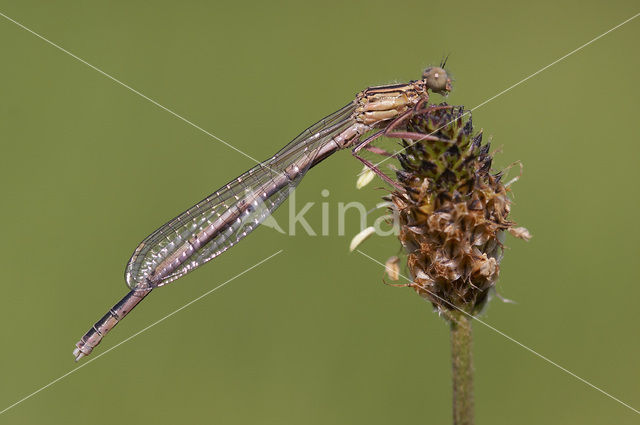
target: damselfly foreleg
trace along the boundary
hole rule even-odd
[[[429,106],[425,108],[428,98],[418,102],[414,107],[403,113],[392,121],[383,129],[368,137],[364,140],[356,145],[352,151],[352,155],[364,164],[368,168],[385,181],[397,189],[401,189],[400,185],[385,174],[374,164],[361,156],[357,153],[363,149],[381,155],[389,157],[394,157],[397,153],[390,153],[385,150],[371,145],[372,142],[383,136],[389,137],[409,139],[415,142],[424,140],[438,142],[450,142],[450,140],[444,139],[433,135],[395,130],[399,127],[408,119],[417,113],[434,111],[442,109],[449,109],[454,108],[450,105],[434,106]]]
[[[359,143],[352,149],[352,155],[386,182],[388,183],[398,190],[404,191],[404,189],[396,182],[385,174],[375,165],[358,154],[360,150],[364,149],[374,153],[390,157],[396,156],[396,155],[385,150],[371,145],[371,143],[379,138],[379,137],[388,135],[391,131],[399,126],[420,108],[428,101],[428,97],[426,97],[417,102],[415,106],[411,108],[394,119],[383,129],[375,133]]]
[[[395,130],[403,121],[396,119],[384,129],[384,135],[388,137],[398,138],[411,140],[415,142],[422,141],[430,141],[451,143],[451,140],[445,139],[429,134],[425,134],[406,131],[401,131]],[[451,105],[433,105],[420,110],[421,106],[419,102],[411,113],[427,113],[445,109],[452,109],[455,107]],[[408,117],[399,117],[405,119]]]
[[[390,157],[396,155],[393,153],[387,151],[387,150],[374,146],[370,145],[366,145],[363,149],[378,155]]]

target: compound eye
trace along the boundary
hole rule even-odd
[[[428,88],[437,93],[441,93],[446,92],[451,90],[450,80],[446,72],[443,68],[437,67],[430,67],[425,70],[423,74],[423,78],[425,81]]]

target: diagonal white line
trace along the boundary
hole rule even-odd
[[[475,316],[471,315],[448,301],[440,297],[422,286],[418,286],[422,289],[429,293],[429,294],[442,301],[474,320],[482,324],[502,336],[556,367],[580,381],[610,398],[640,415],[640,411],[631,406],[584,379],[550,359],[499,330]],[[386,265],[361,251],[357,248],[357,252],[374,262],[384,267],[385,269],[390,270]],[[409,282],[413,283],[414,281],[403,275],[401,273],[400,276]]]
[[[594,38],[554,61],[540,69],[523,79],[476,106],[471,109],[471,111],[475,110],[483,106],[509,91],[525,82],[549,68],[586,47],[636,18],[640,16],[640,12],[631,17]]]
[[[259,164],[262,163],[261,162],[239,149],[217,136],[204,129],[191,121],[159,103],[153,99],[147,96],[118,79],[88,62],[34,31],[19,22],[0,12],[0,16],[1,16],[56,48],[77,60],[101,74],[155,105],[165,111],[202,132],[211,137],[244,156]]]
[[[0,415],[4,414],[4,413],[39,393],[94,361],[153,327],[205,297],[241,276],[259,266],[282,252],[284,250],[279,250],[270,256],[262,260],[229,279],[170,313],[130,336],[89,360],[50,382],[37,390],[0,411]]]
[[[93,65],[4,14],[0,12],[1,16],[91,68],[169,113],[255,162],[260,163],[259,161],[175,112]],[[129,337],[112,347],[79,366],[75,368],[1,411],[2,414],[92,362],[114,349],[156,325],[247,272],[282,252],[281,250],[202,295]],[[468,114],[483,106],[554,65],[572,55],[639,16],[638,13],[556,60],[469,110]],[[461,310],[465,314],[546,361],[621,404],[639,414],[639,411],[561,366],[483,321]],[[386,268],[386,266],[359,250],[361,254]],[[379,161],[376,166],[384,162],[389,158]],[[411,280],[403,276],[401,276],[409,281]],[[436,294],[431,295],[440,298]],[[402,152],[405,148],[396,153]]]
[[[473,111],[478,109],[506,93],[551,67],[588,46],[603,37],[640,16],[640,12],[629,18],[599,35],[545,66],[521,80],[465,112],[461,117],[471,114]],[[394,156],[387,157],[375,164],[376,167],[409,148],[422,140],[421,139],[411,142],[405,147],[394,153]],[[425,137],[431,136],[443,128],[455,121],[454,119],[428,134]],[[358,176],[362,175],[365,171],[361,171]]]

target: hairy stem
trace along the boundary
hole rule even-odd
[[[472,338],[471,317],[470,317],[458,311],[451,313],[450,327],[451,331],[453,402],[453,425],[474,425],[473,369],[472,348]]]

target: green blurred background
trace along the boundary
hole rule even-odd
[[[262,227],[227,254],[172,285],[155,292],[96,349],[95,356],[280,249],[283,253],[1,415],[0,424],[127,423],[395,424],[450,423],[449,331],[427,304],[410,291],[382,285],[382,268],[359,254],[348,254],[347,246],[359,223],[353,212],[345,238],[337,236],[335,221],[330,236],[286,236]],[[258,159],[267,158],[304,128],[344,104],[366,86],[416,79],[423,67],[450,53],[449,66],[456,80],[449,102],[473,107],[638,12],[633,1],[451,2],[159,2],[1,1],[0,11]],[[157,226],[253,165],[251,161],[1,17],[2,65],[0,69],[0,135],[2,335],[0,410],[73,369],[73,343],[126,292],[122,271],[135,245]],[[638,85],[640,22],[638,18],[477,110],[473,121],[504,149],[495,162],[499,167],[521,159],[526,169],[516,188],[512,216],[535,235],[529,244],[509,238],[498,289],[516,305],[493,301],[483,320],[633,406],[640,408],[640,379],[637,301],[640,294],[638,263],[639,154]],[[477,422],[481,424],[637,424],[636,414],[484,326],[475,324]],[[357,192],[354,186],[361,165],[345,151],[311,171],[297,192],[297,204],[317,201],[307,217],[312,226],[320,228],[320,202],[361,202],[372,207],[382,194],[374,185]],[[397,240],[373,237],[361,249],[381,262],[399,251]],[[286,206],[274,216],[286,222]]]

